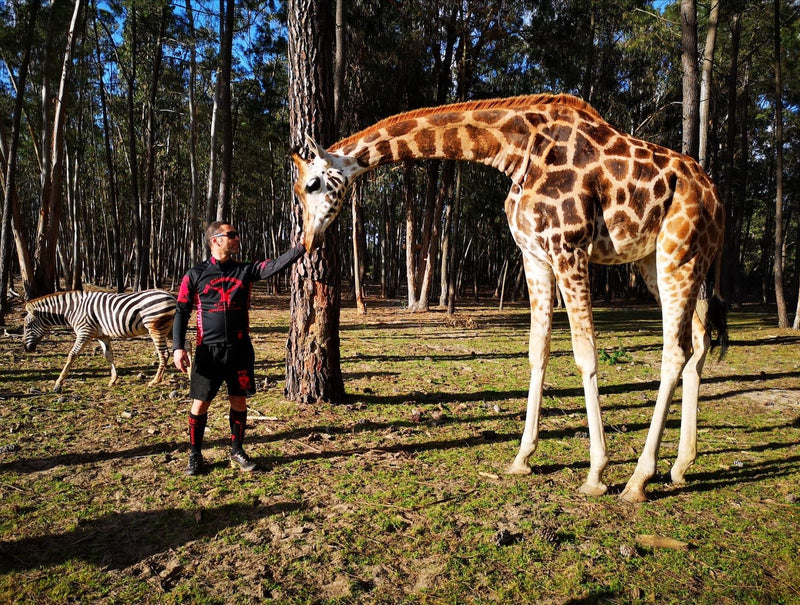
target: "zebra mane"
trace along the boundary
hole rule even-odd
[[[372,132],[378,131],[398,122],[450,112],[474,111],[478,110],[530,108],[534,106],[549,105],[565,105],[584,111],[597,118],[602,119],[598,112],[584,100],[569,94],[536,94],[511,97],[469,101],[433,107],[420,108],[388,117],[359,132],[339,141],[330,147],[330,151],[341,149],[358,140]]]
[[[25,309],[28,313],[35,314],[35,312],[42,310],[51,300],[63,297],[65,293],[61,292],[57,292],[55,293],[47,294],[32,300],[26,303]]]

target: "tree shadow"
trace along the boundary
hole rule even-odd
[[[169,509],[147,512],[111,513],[98,518],[79,522],[76,528],[64,532],[0,542],[0,573],[58,565],[77,559],[105,568],[120,569],[128,567],[156,554],[180,547],[191,541],[215,535],[225,528],[296,510],[302,506],[302,502],[281,502],[267,506],[232,504],[202,509],[199,522],[193,509]]]

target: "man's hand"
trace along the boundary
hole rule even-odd
[[[176,349],[173,354],[174,364],[178,370],[186,374],[191,364],[191,361],[188,352],[184,349]]]

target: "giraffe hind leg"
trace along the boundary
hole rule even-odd
[[[696,259],[681,266],[672,273],[665,273],[659,276],[658,289],[661,295],[663,328],[663,346],[660,385],[646,441],[634,472],[621,495],[622,500],[635,503],[646,501],[645,487],[657,472],[657,459],[669,409],[678,382],[683,371],[683,380],[688,380],[688,392],[684,392],[682,428],[683,456],[678,455],[684,465],[689,458],[694,459],[694,444],[696,432],[696,420],[697,392],[699,388],[699,373],[706,354],[702,345],[696,355],[692,352],[693,326],[695,319],[694,307],[700,282],[696,277]],[[684,373],[689,358],[695,365],[695,369]]]

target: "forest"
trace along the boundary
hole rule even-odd
[[[316,27],[329,70],[320,77],[331,86],[334,121],[320,132],[325,146],[398,111],[459,101],[539,93],[569,93],[585,99],[619,130],[697,157],[718,186],[727,214],[726,240],[721,268],[723,294],[730,304],[775,304],[778,322],[788,325],[795,314],[800,274],[800,143],[800,4],[792,0],[733,0],[726,2],[619,0],[403,0],[328,0],[311,3],[327,18],[309,26],[296,2],[119,0],[8,0],[0,6],[0,160],[3,191],[2,307],[56,290],[95,287],[119,291],[161,287],[172,290],[185,270],[204,255],[203,224],[221,217],[239,226],[245,258],[274,258],[299,239],[302,227],[293,216],[291,108],[291,27]],[[503,207],[508,177],[482,166],[429,161],[380,168],[357,183],[335,228],[342,243],[336,269],[346,290],[362,304],[362,295],[405,298],[410,309],[441,305],[492,294],[513,300],[526,297],[520,256],[509,233]],[[593,294],[600,303],[647,296],[631,267],[594,267]],[[279,290],[291,287],[285,276],[269,287]]]

